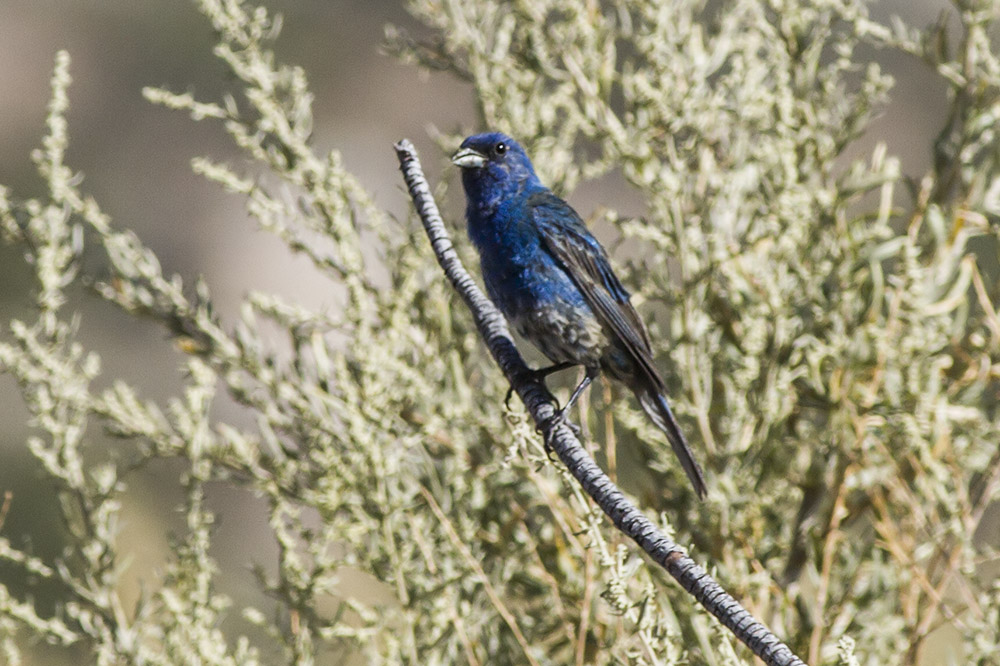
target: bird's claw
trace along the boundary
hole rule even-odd
[[[552,460],[553,449],[552,444],[554,440],[556,427],[561,424],[567,426],[574,434],[579,439],[582,435],[582,431],[580,427],[567,419],[565,415],[565,410],[561,409],[556,411],[553,415],[546,419],[536,426],[536,432],[543,434],[543,445],[547,456]]]
[[[548,367],[536,369],[526,369],[525,379],[531,382],[540,383],[544,388],[544,382],[545,378],[554,373],[574,366],[568,362],[563,362]],[[512,383],[509,387],[505,397],[504,403],[508,410],[510,409],[509,403],[515,391],[514,385]]]
[[[514,384],[510,384],[506,393],[504,401],[505,407],[510,411],[510,401],[515,392]],[[545,375],[535,371],[528,370],[528,380],[534,382],[539,382]]]

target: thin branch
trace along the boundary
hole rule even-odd
[[[676,544],[664,534],[633,505],[589,456],[570,428],[562,423],[552,425],[549,419],[555,414],[554,399],[541,382],[533,378],[514,344],[503,316],[479,288],[459,259],[434,200],[412,143],[405,139],[394,145],[402,173],[417,211],[437,258],[445,273],[472,313],[475,323],[490,352],[538,425],[549,424],[543,433],[555,452],[584,489],[621,531],[632,539],[756,655],[767,664],[777,666],[804,666],[804,662],[761,623],[754,618]]]

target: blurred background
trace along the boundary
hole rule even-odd
[[[0,181],[19,199],[44,193],[29,156],[42,137],[55,52],[66,48],[72,57],[69,165],[84,176],[83,191],[93,195],[118,227],[132,228],[158,255],[166,273],[179,273],[189,285],[199,274],[207,280],[223,321],[233,322],[240,298],[249,290],[273,291],[312,308],[329,309],[335,302],[328,285],[271,236],[258,232],[243,210],[242,201],[190,172],[190,158],[202,155],[243,164],[220,127],[145,102],[140,90],[149,84],[192,94],[205,101],[216,101],[230,83],[211,51],[214,39],[210,25],[190,2],[136,2],[132,0],[5,0],[0,3]],[[397,216],[406,216],[409,202],[402,190],[392,143],[402,137],[410,137],[421,151],[431,180],[455,179],[429,136],[429,128],[468,133],[478,129],[472,88],[444,74],[426,74],[380,53],[385,26],[390,23],[421,33],[399,0],[270,0],[267,7],[285,18],[275,49],[281,60],[305,67],[314,96],[315,142],[319,150],[338,149],[346,165],[374,195],[377,203]],[[118,377],[135,386],[143,397],[161,402],[179,391],[183,358],[159,327],[123,315],[81,288],[70,306],[81,314],[81,339],[102,357],[102,387]],[[62,548],[52,492],[42,484],[24,444],[31,432],[18,390],[10,376],[0,376],[0,493],[13,492],[2,535],[48,559]],[[902,161],[904,173],[919,178],[929,165],[928,139],[940,130],[947,107],[944,88],[916,59],[873,51],[870,56],[896,78],[891,103],[847,158],[863,158],[881,141]],[[142,579],[159,574],[172,526],[181,527],[176,469],[166,464],[130,477],[121,540],[134,559],[126,575],[126,603],[138,596]],[[235,490],[219,488],[211,506],[219,515],[215,554],[236,607],[254,601],[252,563],[266,564],[274,555],[263,509]],[[31,317],[31,277],[16,249],[0,245],[0,322]],[[569,198],[585,218],[599,205],[637,213],[635,196],[613,175],[580,188]],[[911,25],[926,26],[950,5],[943,0],[888,0],[872,3],[872,17],[883,23],[895,14]],[[19,574],[0,566],[0,581],[20,595],[26,590]],[[458,216],[463,205],[454,189],[445,209]],[[239,420],[222,405],[220,418]],[[264,528],[258,536],[245,531],[253,524]],[[359,579],[375,595],[378,584]]]

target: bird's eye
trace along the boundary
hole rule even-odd
[[[506,152],[508,148],[506,144],[501,142],[496,145],[494,149],[497,155],[502,155]]]

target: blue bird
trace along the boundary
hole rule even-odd
[[[516,141],[501,133],[486,133],[468,137],[451,159],[460,168],[467,201],[466,213],[469,236],[479,252],[483,277],[488,294],[514,328],[548,357],[555,365],[534,371],[536,379],[581,364],[587,372],[555,418],[562,419],[580,395],[602,371],[630,388],[649,417],[665,434],[700,498],[706,494],[704,477],[666,401],[664,383],[654,366],[648,333],[630,301],[630,297],[612,269],[606,252],[570,205],[541,184],[526,153]]]

